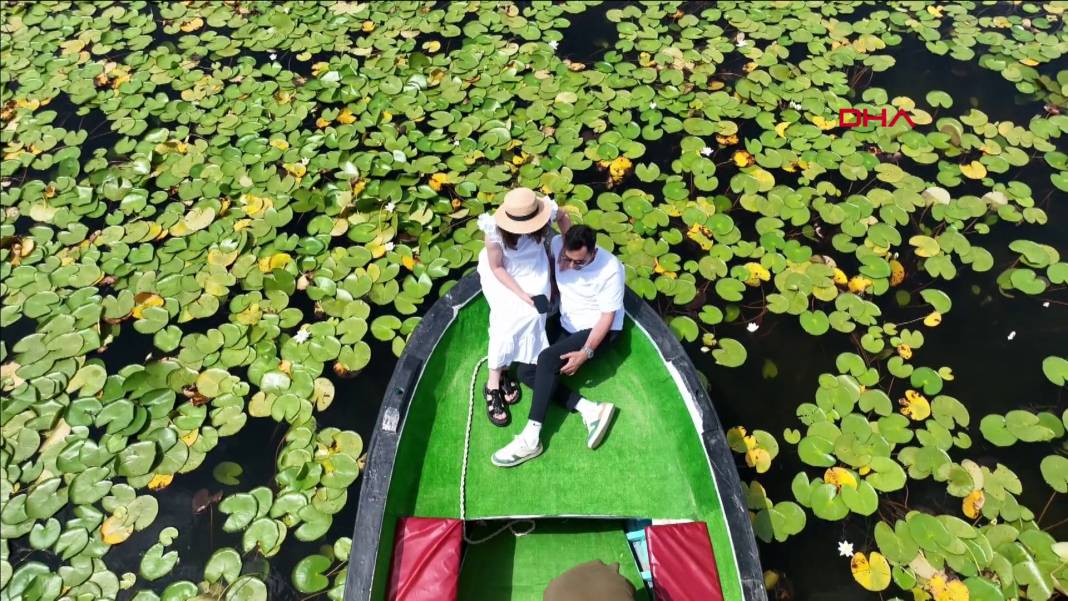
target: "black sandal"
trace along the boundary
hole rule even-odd
[[[513,405],[519,402],[521,398],[521,389],[519,385],[511,376],[509,372],[505,371],[501,375],[500,388],[504,402],[509,405]]]
[[[484,395],[487,405],[487,414],[491,422],[498,427],[503,427],[509,425],[510,421],[510,415],[502,397],[500,389],[491,389],[484,387]],[[503,413],[504,417],[494,417]]]

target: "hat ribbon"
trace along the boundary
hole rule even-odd
[[[533,211],[527,214],[523,215],[514,215],[506,210],[504,211],[507,216],[511,219],[515,221],[528,221],[534,218],[540,213],[541,210],[540,203]]]

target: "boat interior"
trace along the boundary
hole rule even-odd
[[[518,523],[481,544],[464,544],[459,598],[482,601],[496,599],[539,600],[547,583],[569,567],[595,559],[619,563],[621,571],[640,592],[645,589],[627,532],[627,520],[688,520],[706,523],[719,575],[737,574],[733,547],[709,461],[683,392],[650,337],[629,317],[618,340],[574,376],[563,381],[589,399],[614,402],[619,410],[600,448],[587,449],[583,421],[560,405],[552,406],[542,429],[543,455],[513,468],[499,468],[489,462],[493,452],[510,441],[525,425],[532,391],[523,386],[521,401],[509,408],[513,417],[508,427],[496,427],[488,420],[481,392],[488,372],[483,365],[476,377],[470,435],[466,436],[472,377],[487,345],[488,306],[479,295],[456,316],[424,366],[404,421],[384,517],[379,566],[388,566],[396,520],[405,516],[460,518],[461,474],[466,439],[468,450],[464,517],[468,539],[479,539],[518,518],[534,518],[532,533],[516,537],[532,524]],[[740,598],[736,578],[724,577],[724,598]],[[384,569],[376,571],[376,592],[385,589]]]

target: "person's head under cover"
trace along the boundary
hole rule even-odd
[[[543,594],[543,601],[634,601],[635,589],[629,581],[618,573],[618,562],[607,565],[598,559],[577,566],[565,572],[550,582]]]

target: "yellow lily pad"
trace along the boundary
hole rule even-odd
[[[857,488],[857,481],[851,471],[841,467],[832,467],[826,470],[823,478],[825,483],[834,485],[840,490],[844,485],[853,488]]]
[[[889,564],[885,557],[877,552],[873,552],[866,556],[863,552],[858,552],[853,555],[850,567],[854,578],[864,589],[871,591],[883,591],[889,586],[891,579],[891,572]]]
[[[122,543],[130,537],[134,530],[133,526],[125,524],[122,516],[116,514],[108,517],[101,525],[100,533],[104,542],[109,545],[114,545]]]
[[[901,406],[900,413],[915,421],[921,421],[928,418],[931,414],[931,409],[930,404],[927,398],[915,390],[910,389],[906,391],[905,398],[898,401]]]
[[[902,263],[895,259],[890,260],[891,275],[890,282],[891,286],[896,286],[902,283],[905,277],[905,269]]]
[[[960,170],[965,177],[972,179],[981,179],[987,176],[987,170],[985,166],[977,160],[973,160],[972,162],[966,165],[961,165]]]
[[[985,502],[985,497],[984,493],[981,489],[977,489],[968,494],[962,501],[962,511],[967,518],[971,519],[975,519],[979,517],[982,508]]]
[[[733,160],[736,166],[740,168],[753,164],[754,160],[751,154],[744,150],[737,150],[733,155]]]
[[[149,482],[147,486],[150,490],[156,491],[161,490],[170,485],[174,478],[174,474],[156,474]]]

